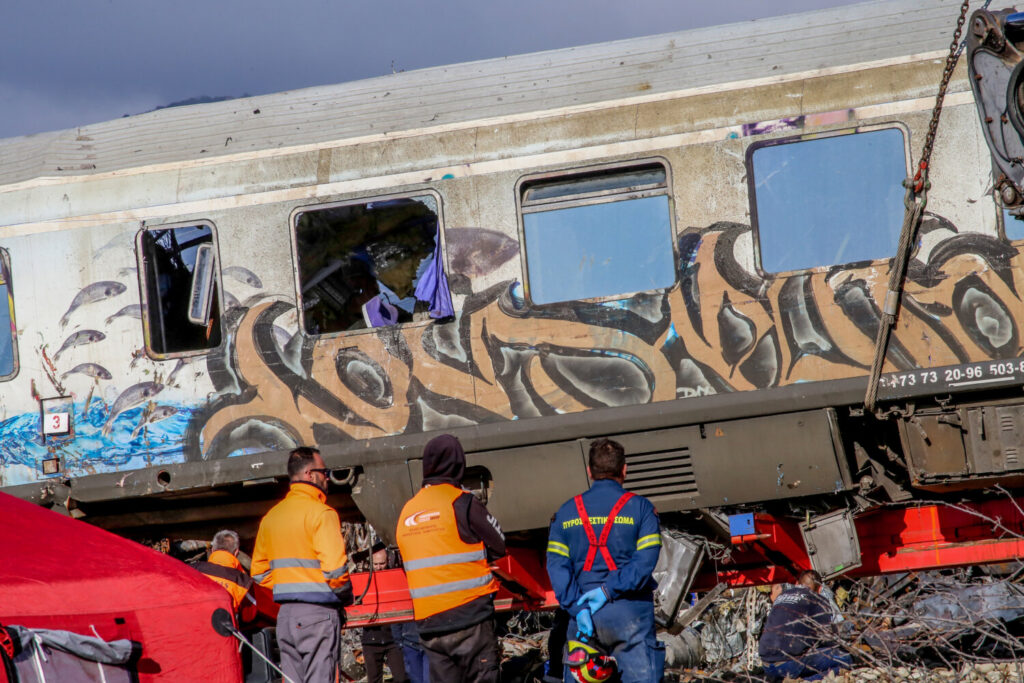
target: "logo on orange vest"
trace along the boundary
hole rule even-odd
[[[432,511],[420,511],[409,516],[404,521],[404,525],[407,527],[414,527],[422,523],[438,519],[442,514],[438,511],[430,510]]]

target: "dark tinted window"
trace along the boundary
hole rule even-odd
[[[904,135],[899,128],[794,140],[772,141],[750,147],[748,171],[752,180],[752,206],[757,228],[762,268],[767,272],[781,272],[885,258],[895,255],[904,213],[902,182],[907,175]]]
[[[295,216],[295,235],[303,326],[307,334],[326,334],[415,321],[430,318],[430,296],[421,291],[429,279],[442,288],[444,297],[448,296],[445,278],[430,279],[440,267],[439,230],[437,201],[431,194],[412,197],[386,199],[302,210]]]
[[[150,228],[140,233],[139,244],[143,267],[146,338],[150,351],[156,355],[199,352],[218,347],[221,341],[219,264],[211,261],[214,246],[212,228],[204,224]],[[208,302],[208,307],[200,311],[202,301]],[[197,321],[197,312],[208,322]]]
[[[660,163],[528,181],[521,186],[521,203],[526,251],[528,288],[531,300],[538,304],[613,296],[670,287],[675,281],[673,234],[666,171]]]
[[[17,372],[17,335],[14,314],[13,288],[10,275],[10,265],[7,253],[0,249],[0,380],[12,378]]]

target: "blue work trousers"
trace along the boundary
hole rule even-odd
[[[853,660],[849,654],[836,648],[826,648],[808,652],[803,655],[792,659],[779,662],[765,663],[764,670],[767,677],[774,681],[781,681],[788,677],[796,679],[809,680],[820,680],[828,673],[850,668]]]
[[[429,670],[429,663],[426,654],[423,650],[418,650],[412,647],[403,645],[402,650],[406,671],[411,683],[430,683]]]
[[[596,640],[615,658],[622,683],[660,683],[664,672],[665,647],[656,639],[653,602],[644,600],[616,600],[608,603],[593,615]],[[574,617],[569,624],[568,633],[570,639],[574,639],[578,629]],[[566,666],[563,679],[567,683],[575,683]]]

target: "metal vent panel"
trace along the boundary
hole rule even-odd
[[[643,453],[626,454],[627,476],[624,486],[627,490],[646,497],[689,495],[695,495],[699,493],[689,448],[676,448]]]

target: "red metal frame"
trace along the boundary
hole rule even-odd
[[[1024,498],[1001,498],[987,501],[955,504],[932,503],[900,508],[882,508],[865,513],[854,520],[861,549],[862,565],[845,574],[854,577],[908,571],[1002,562],[1024,557]],[[734,548],[728,563],[705,568],[695,583],[694,590],[707,590],[719,582],[738,587],[793,580],[795,574],[811,565],[796,522],[760,514],[755,516],[755,533],[733,538]]]

